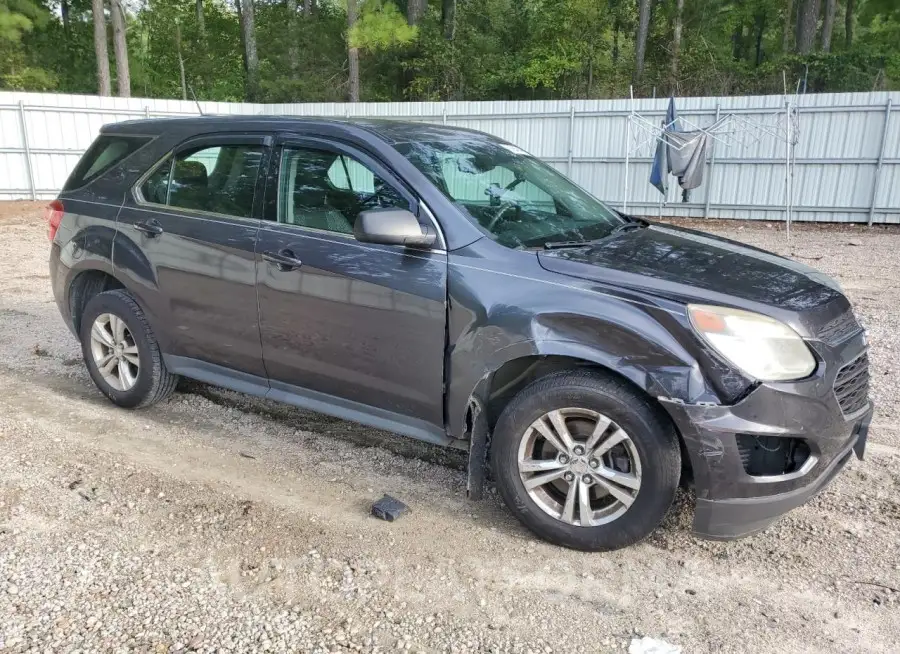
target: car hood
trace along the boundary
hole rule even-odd
[[[803,313],[832,303],[839,298],[845,304],[840,288],[834,280],[810,267],[755,248],[695,231],[653,224],[646,228],[622,232],[584,247],[541,252],[538,256],[541,266],[550,271],[620,287],[634,289],[670,299],[738,305],[759,304],[790,312]]]

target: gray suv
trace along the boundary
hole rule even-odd
[[[871,412],[866,337],[837,282],[806,266],[732,241],[626,216],[589,195],[551,167],[501,139],[465,129],[393,121],[239,117],[131,121],[105,126],[48,210],[53,290],[63,318],[80,340],[87,368],[99,389],[120,407],[143,408],[167,397],[181,375],[469,452],[469,496],[479,498],[488,469],[509,509],[528,527],[548,541],[587,551],[625,547],[647,536],[664,518],[680,482],[692,484],[696,491],[695,532],[713,538],[734,538],[758,531],[823,488],[855,452],[862,458]]]

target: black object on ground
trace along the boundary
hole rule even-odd
[[[406,504],[386,494],[372,505],[372,515],[380,519],[393,522],[403,514],[409,511],[409,507]]]

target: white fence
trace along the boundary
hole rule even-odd
[[[690,203],[680,202],[680,191],[675,183],[663,207],[660,194],[648,183],[653,145],[652,139],[637,148],[637,135],[626,137],[631,109],[657,123],[664,116],[667,99],[561,101],[338,104],[334,103],[277,105],[201,102],[203,113],[390,117],[462,126],[493,133],[546,160],[599,198],[620,206],[625,198],[625,158],[629,158],[628,207],[632,212],[652,215],[781,220],[785,215],[785,140],[744,128],[750,122],[773,127],[786,116],[782,96],[749,96],[721,98],[685,98],[675,100],[680,116],[697,125],[711,125],[717,116],[738,115],[728,139],[715,143],[708,158],[703,185],[691,193]],[[837,222],[900,223],[900,93],[811,94],[798,97],[800,135],[795,150],[793,188],[794,220]],[[54,197],[80,156],[105,123],[151,117],[197,115],[197,104],[185,101],[0,92],[0,199],[45,199]]]

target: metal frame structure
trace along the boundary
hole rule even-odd
[[[680,147],[668,140],[667,131],[677,122],[687,126],[689,132],[706,134],[711,139],[709,156],[707,162],[710,179],[715,161],[714,143],[747,145],[739,136],[745,135],[758,142],[762,133],[785,143],[785,167],[784,171],[785,189],[785,217],[787,238],[790,239],[794,201],[793,186],[796,146],[799,141],[799,113],[796,95],[792,99],[785,91],[783,125],[771,126],[730,113],[722,116],[720,102],[716,107],[715,117],[711,125],[701,126],[680,116],[670,123],[661,122],[657,125],[635,110],[633,88],[631,88],[630,95],[631,104],[626,127],[626,151],[624,176],[623,211],[627,211],[629,192],[629,170],[631,157],[643,147],[656,144],[661,141]],[[883,160],[891,103],[889,98],[887,106],[879,162]],[[869,225],[871,225],[878,188],[878,179],[876,175],[869,215]],[[708,216],[711,192],[707,189],[704,216]],[[668,200],[664,194],[659,203],[659,215]],[[634,143],[636,129],[644,136],[643,140]]]
[[[806,203],[791,208],[791,221],[800,212],[802,219],[872,223],[900,223],[900,205],[893,190],[900,171],[900,103],[887,93],[883,104],[867,94],[840,94],[828,102],[812,103],[807,95],[792,111],[803,114],[805,124],[816,117],[838,114],[834,123],[840,129],[856,115],[864,114],[865,135],[860,133],[858,125],[847,125],[844,141],[851,143],[865,137],[868,147],[831,149],[831,156],[798,156],[793,149],[782,158],[765,156],[720,156],[714,139],[707,164],[705,199],[672,206],[677,215],[719,217],[778,218],[771,213],[784,210],[770,199],[756,204],[755,198],[741,197],[731,178],[739,173],[741,177],[772,166],[804,167]],[[613,165],[628,162],[632,176],[634,165],[652,163],[652,157],[635,157],[626,151],[617,156],[614,146],[604,150],[586,145],[591,134],[613,133],[632,112],[619,101],[594,101],[511,103],[397,103],[378,105],[257,105],[202,103],[204,112],[217,113],[378,116],[465,126],[494,131],[511,140],[509,134],[525,134],[532,138],[528,149],[572,176],[590,180],[591,190],[602,197],[615,198],[622,180]],[[49,162],[59,171],[83,152],[83,148],[59,147],[47,135],[62,132],[75,121],[98,123],[100,114],[109,120],[196,115],[197,110],[192,103],[133,99],[119,102],[93,97],[0,93],[0,198],[22,197],[36,199],[52,197],[62,182],[44,168]],[[786,106],[775,106],[770,98],[710,98],[708,108],[685,99],[681,115],[716,120],[729,115],[734,126],[769,116],[785,116]],[[820,178],[837,166],[858,166],[865,171],[856,183],[865,183],[868,203],[831,192],[822,180],[822,193],[809,193],[809,167],[821,169]],[[658,208],[658,203],[637,198],[631,184],[628,194],[613,202],[646,212]],[[644,116],[663,116],[665,99],[657,102],[645,101]],[[712,181],[726,185],[727,195],[713,201]],[[722,179],[718,173],[719,165],[726,165]],[[791,177],[789,197],[796,191]],[[87,106],[60,106],[68,102]],[[594,109],[609,104],[611,110]],[[529,103],[537,110],[526,110]]]

